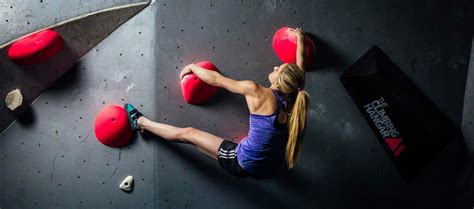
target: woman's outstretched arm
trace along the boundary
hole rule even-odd
[[[296,62],[297,66],[304,70],[305,54],[304,37],[304,31],[300,28],[296,28],[294,31],[295,35],[297,39],[297,43],[296,58]]]
[[[241,94],[247,96],[254,96],[258,94],[260,87],[256,82],[249,80],[245,80],[239,81],[229,78],[228,78],[217,72],[208,70],[194,64],[190,64],[183,69],[180,75],[181,80],[186,74],[193,73],[197,75],[201,80],[208,84],[226,89],[231,92]]]

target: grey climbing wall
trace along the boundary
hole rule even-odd
[[[473,16],[471,1],[408,1],[386,2],[371,0],[355,1],[218,1],[160,0],[151,4],[93,49],[73,68],[33,103],[30,123],[15,123],[0,135],[0,208],[275,208],[472,208],[474,196],[470,195],[469,178],[462,178],[466,166],[463,155],[466,141],[454,141],[417,177],[410,182],[404,181],[338,80],[339,75],[374,44],[378,44],[428,96],[460,126],[462,120],[465,84],[471,45]],[[180,71],[186,64],[202,60],[212,60],[224,75],[237,79],[253,79],[268,86],[267,75],[279,62],[271,48],[272,33],[282,26],[301,26],[314,37],[318,53],[316,60],[319,65],[307,72],[307,88],[312,98],[301,160],[296,169],[267,180],[240,179],[230,176],[214,162],[186,144],[170,144],[151,134],[137,135],[131,144],[119,149],[106,147],[96,140],[93,128],[95,115],[104,105],[131,102],[153,119],[179,126],[191,126],[205,130],[230,140],[238,140],[246,134],[248,126],[248,111],[243,97],[222,91],[208,104],[199,106],[187,105],[182,99],[178,77]],[[128,174],[136,178],[135,189],[130,193],[119,191],[118,185]]]
[[[8,51],[13,42],[10,42],[0,47],[0,80],[5,81],[0,88],[0,97],[3,98],[11,91],[15,89],[21,89],[23,96],[23,105],[19,108],[12,112],[3,105],[0,108],[0,113],[3,117],[0,118],[0,133],[16,119],[23,122],[22,115],[30,114],[29,106],[44,90],[48,88],[80,59],[85,54],[103,40],[122,24],[147,5],[147,1],[131,4],[127,4],[85,14],[58,23],[50,21],[48,28],[54,29],[61,37],[64,43],[63,49],[56,55],[40,63],[24,65],[20,64],[16,64],[8,58]],[[30,16],[40,11],[29,11]],[[22,28],[20,23],[17,27]]]
[[[474,174],[474,139],[474,77],[474,51],[472,48],[474,45],[474,38],[472,44],[471,48],[471,52],[465,92],[463,117],[462,126],[462,130],[465,138],[466,144],[466,150],[468,150],[469,156],[468,154],[469,163],[466,163],[463,174],[461,177],[465,183],[465,187],[469,188],[469,190],[465,191],[462,198],[468,199],[474,195],[474,191],[471,190],[474,188],[474,180],[473,182]]]
[[[0,45],[32,32],[72,18],[108,8],[134,3],[144,2],[142,0],[108,0],[96,1],[90,0],[86,1],[66,0],[57,1],[47,0],[28,0],[24,1],[6,0],[0,1],[1,16],[2,24],[0,24]]]
[[[463,131],[465,138],[470,140],[474,140],[474,84],[474,50],[471,49],[470,61],[469,66],[467,77],[466,87],[465,92],[465,97],[462,126]],[[470,145],[469,147],[471,151],[473,148],[473,144],[468,144]],[[474,45],[474,38],[473,40],[473,47]]]

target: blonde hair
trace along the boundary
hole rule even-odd
[[[302,138],[306,124],[307,108],[309,100],[309,94],[303,89],[305,84],[305,71],[294,64],[284,64],[282,71],[276,79],[275,85],[283,95],[297,95],[288,103],[293,103],[293,106],[291,110],[287,124],[289,135],[288,141],[286,147],[286,157],[288,168],[293,168],[300,155],[302,144]]]

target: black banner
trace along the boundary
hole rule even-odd
[[[378,47],[374,46],[346,71],[341,75],[340,80],[364,116],[374,132],[393,160],[404,178],[409,179],[413,177],[453,138],[462,136],[460,129],[397,67]]]

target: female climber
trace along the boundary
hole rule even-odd
[[[186,66],[180,74],[181,80],[186,74],[194,73],[202,80],[208,84],[226,89],[231,92],[243,95],[246,100],[250,114],[248,135],[238,144],[198,129],[190,127],[181,128],[153,121],[146,117],[130,104],[124,104],[128,115],[132,130],[148,131],[170,141],[181,142],[192,144],[200,151],[218,162],[222,168],[234,175],[240,177],[267,178],[273,176],[280,169],[288,169],[294,167],[299,157],[302,145],[302,139],[306,121],[307,107],[309,95],[304,89],[305,82],[304,59],[304,33],[302,29],[298,28],[291,31],[297,38],[296,64],[284,64],[274,67],[268,78],[271,84],[269,87],[262,86],[253,81],[247,80],[239,81],[228,78],[215,71],[210,71],[193,64]]]

